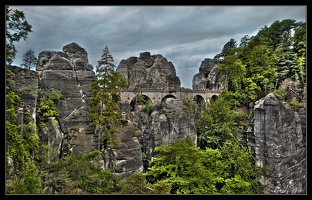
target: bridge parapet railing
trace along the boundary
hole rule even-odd
[[[188,88],[181,87],[177,88],[166,88],[156,87],[152,87],[150,88],[142,88],[136,91],[132,88],[121,88],[121,92],[134,92],[132,93],[139,92],[177,92],[194,93],[219,93],[223,90],[219,89],[195,89],[195,90]]]

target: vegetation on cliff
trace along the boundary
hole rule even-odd
[[[91,90],[92,92],[89,105],[90,131],[91,130],[95,131],[95,134],[98,134],[100,139],[98,146],[98,149],[102,149],[104,150],[108,148],[117,145],[117,141],[113,134],[117,132],[117,128],[121,123],[121,114],[120,109],[117,103],[120,92],[120,88],[127,86],[127,82],[123,75],[119,73],[114,70],[113,57],[110,53],[108,47],[106,46],[103,51],[102,59],[99,61],[99,65],[97,67],[97,80],[91,84]]]

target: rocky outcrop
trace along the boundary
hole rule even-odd
[[[142,153],[140,145],[138,138],[140,135],[136,130],[132,122],[128,120],[124,120],[123,125],[119,127],[117,132],[115,135],[118,141],[118,145],[113,148],[108,148],[104,153],[103,165],[103,169],[108,169],[114,173],[124,176],[130,175],[136,171],[143,172],[143,168]]]
[[[116,69],[116,71],[121,73],[127,78],[130,88],[134,88],[135,86],[139,85],[143,88],[150,88],[154,87],[155,88],[160,87],[158,88],[171,87],[181,87],[181,82],[179,78],[176,74],[175,68],[173,64],[160,54],[152,55],[148,52],[142,52],[139,57],[130,57],[125,60],[121,60],[121,61]]]
[[[263,175],[262,183],[265,187],[265,193],[270,194],[291,194],[306,193],[306,156],[305,133],[305,117],[303,120],[301,116],[305,116],[305,107],[301,108],[300,114],[296,112],[286,103],[280,102],[272,93],[255,103],[254,110],[254,120],[252,126],[247,133],[247,143],[251,152],[253,152],[256,158],[256,165],[264,167],[268,170]]]
[[[174,98],[167,98],[160,105],[156,105],[153,111],[148,118],[146,127],[143,132],[143,151],[146,156],[148,163],[150,163],[154,154],[155,147],[162,145],[168,145],[180,138],[184,138],[191,137],[196,145],[197,143],[197,132],[193,123],[188,114],[188,108],[182,103],[178,100]]]
[[[42,51],[38,57],[37,71],[39,78],[39,86],[42,91],[41,95],[53,89],[61,91],[62,97],[59,101],[57,108],[59,115],[56,119],[61,134],[48,133],[51,135],[61,135],[61,139],[54,137],[54,141],[52,137],[52,143],[55,143],[55,146],[62,146],[62,152],[68,152],[65,150],[70,149],[73,155],[90,152],[94,147],[94,142],[93,133],[88,132],[87,129],[89,124],[88,113],[88,100],[91,95],[91,90],[90,83],[96,79],[95,74],[92,70],[93,66],[88,63],[87,52],[76,43],[71,43],[63,47],[63,52],[59,51]]]
[[[146,102],[142,104],[133,102],[135,104],[128,104],[122,103],[120,104],[124,119],[129,120],[133,123],[136,137],[142,147],[142,155],[144,170],[145,171],[151,162],[154,155],[154,151],[157,146],[170,144],[179,138],[184,138],[191,137],[196,145],[197,139],[197,132],[194,125],[194,120],[189,116],[188,108],[179,100],[169,97],[171,98],[166,98],[159,104],[155,104],[151,111],[143,111]],[[148,52],[141,53],[139,58],[135,57],[130,57],[126,60],[122,60],[115,71],[122,73],[126,77],[131,89],[138,85],[142,88],[161,88],[172,87],[176,88],[181,86],[179,77],[176,74],[175,68],[172,63],[167,61],[168,60],[161,55],[152,55]]]
[[[193,76],[192,87],[194,89],[222,89],[222,85],[219,82],[219,75],[217,70],[220,65],[220,64],[219,60],[218,60],[206,58],[202,61],[200,68],[199,69],[199,73],[198,73]]]
[[[12,77],[14,84],[10,84],[10,89],[18,94],[21,100],[20,103],[18,111],[18,124],[26,124],[30,122],[35,124],[36,122],[36,111],[37,105],[38,91],[38,75],[35,71],[29,70],[14,66],[9,67],[9,69],[13,72]]]

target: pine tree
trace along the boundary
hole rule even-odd
[[[91,83],[91,96],[89,105],[89,109],[90,129],[95,132],[95,134],[99,136],[98,149],[105,151],[107,148],[115,146],[117,142],[116,138],[114,137],[114,133],[116,133],[118,125],[122,124],[121,123],[121,114],[120,110],[116,97],[118,97],[120,93],[120,87],[124,87],[128,84],[124,76],[114,70],[113,57],[110,53],[108,48],[109,47],[105,46],[102,57],[100,61],[98,61],[97,74],[97,80]]]
[[[96,68],[96,72],[98,73],[105,72],[103,71],[104,69],[102,68],[106,68],[108,67],[113,69],[115,68],[113,56],[111,54],[107,45],[106,45],[102,51],[103,51],[103,53],[100,60],[98,62],[98,66]]]

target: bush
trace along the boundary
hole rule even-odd
[[[279,99],[277,100],[284,101],[286,100],[286,95],[287,93],[284,86],[282,86],[280,87],[272,93]]]
[[[148,100],[141,109],[140,111],[143,112],[150,113],[151,112],[153,108],[153,104],[151,100]]]
[[[300,102],[297,101],[295,97],[293,97],[291,102],[289,104],[292,108],[294,111],[298,112],[300,107],[302,106]]]

